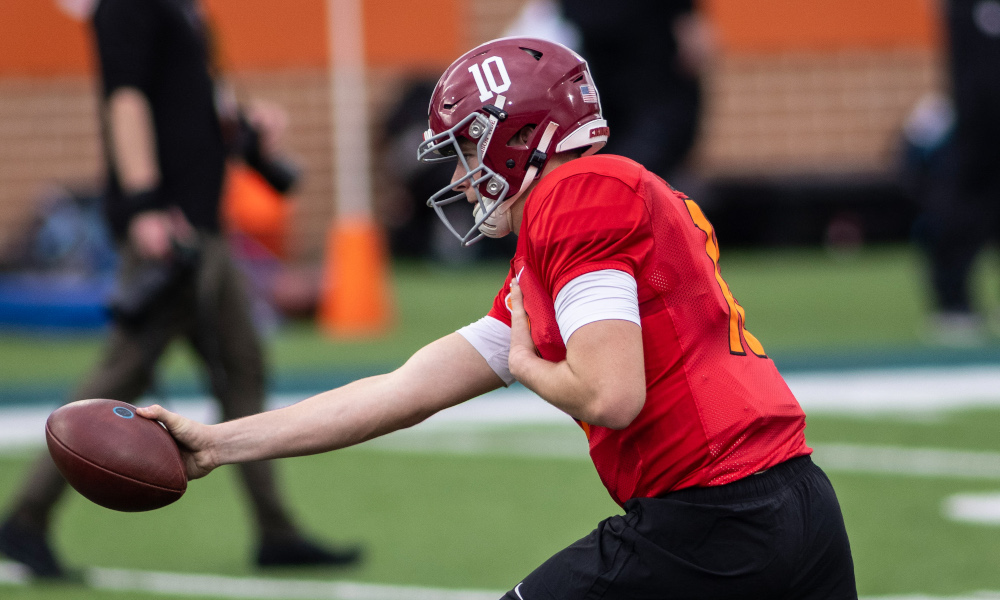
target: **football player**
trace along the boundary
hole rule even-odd
[[[183,446],[190,477],[201,477],[220,464],[320,452],[348,446],[418,422],[441,410],[517,380],[577,421],[589,440],[590,454],[604,486],[625,512],[602,521],[592,533],[549,559],[504,596],[509,600],[736,598],[857,599],[851,553],[839,505],[829,480],[811,460],[804,436],[805,415],[758,340],[745,327],[745,314],[719,271],[719,247],[712,226],[695,203],[638,164],[623,157],[597,154],[610,134],[585,60],[561,45],[534,39],[506,38],[480,45],[457,60],[440,78],[429,104],[429,128],[417,153],[422,161],[456,161],[453,180],[428,200],[462,244],[513,233],[519,237],[509,273],[486,317],[424,347],[396,371],[352,383],[280,410],[212,426],[198,424],[154,406],[140,412],[163,422]],[[441,206],[464,201],[470,203],[475,221],[467,228],[449,222]]]

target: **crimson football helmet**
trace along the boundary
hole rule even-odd
[[[473,49],[454,62],[442,75],[433,92],[428,110],[429,126],[418,149],[418,159],[425,162],[458,160],[465,170],[465,175],[435,193],[427,202],[456,237],[467,246],[486,236],[501,237],[511,231],[510,207],[539,175],[552,154],[579,149],[587,156],[597,151],[607,142],[608,126],[602,116],[599,98],[586,62],[576,53],[562,45],[539,39],[510,37],[488,42]],[[443,206],[466,198],[466,194],[455,189],[467,182],[475,194],[474,225],[464,234],[457,230],[443,210]],[[458,144],[463,139],[475,143],[478,165],[472,169]],[[534,126],[525,145],[517,138],[525,126]]]

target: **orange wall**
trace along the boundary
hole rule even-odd
[[[320,67],[326,64],[328,49],[326,26],[326,0],[204,0],[220,40],[221,61],[225,67],[237,70],[262,70],[294,67]],[[466,0],[363,0],[366,52],[370,64],[379,67],[443,68],[463,51],[465,36],[458,34]],[[41,76],[59,74],[85,74],[91,72],[92,54],[89,34],[85,26],[72,20],[56,8],[54,0],[0,0],[3,4],[3,17],[0,21],[0,76]]]
[[[326,64],[327,49],[325,0],[284,0],[280,3],[273,0],[204,0],[218,38],[221,63],[225,69],[267,69],[291,66],[308,67],[320,67]]]
[[[365,5],[365,28],[367,56],[370,64],[377,66],[400,66],[414,68],[434,67],[438,71],[442,70],[468,49],[469,37],[464,31],[467,0],[368,0]]]
[[[702,0],[706,11],[717,25],[723,50],[732,53],[799,51],[831,51],[848,48],[933,47],[937,42],[937,21],[933,6],[935,0],[837,0],[823,3],[799,0]],[[262,70],[295,67],[319,67],[326,64],[327,50],[325,0],[205,0],[219,32],[223,65],[234,70]],[[462,52],[468,37],[462,27],[470,0],[364,0],[366,51],[369,63],[377,67],[441,68]],[[90,73],[92,60],[87,28],[63,15],[52,0],[2,0],[4,17],[0,21],[0,76],[37,76]]]
[[[2,4],[0,23],[0,76],[32,76],[89,72],[91,61],[89,41],[85,27],[65,16],[56,6],[54,0],[0,0]]]
[[[264,69],[288,67],[318,67],[326,64],[328,54],[326,0],[285,0],[278,9],[275,0],[205,0],[219,34],[224,65],[234,69]],[[366,54],[369,64],[378,67],[445,67],[462,52],[462,36],[458,34],[463,0],[363,0]]]
[[[702,5],[717,27],[723,52],[739,54],[763,52],[808,51],[831,51],[849,49],[929,48],[938,44],[938,17],[935,6],[939,0],[836,0],[825,2],[798,0],[701,0]]]

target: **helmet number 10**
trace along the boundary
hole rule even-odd
[[[482,102],[491,99],[494,95],[505,92],[510,88],[511,82],[502,58],[498,56],[494,56],[483,61],[482,67],[477,63],[469,67],[468,71],[472,74],[480,93],[479,100]]]

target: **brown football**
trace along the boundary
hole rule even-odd
[[[52,412],[46,423],[46,439],[51,456],[66,480],[82,495],[97,504],[114,510],[131,512],[151,510],[165,506],[179,499],[186,492],[187,478],[179,449],[172,437],[158,422],[141,417],[135,411],[135,407],[125,402],[103,399],[74,401]]]

